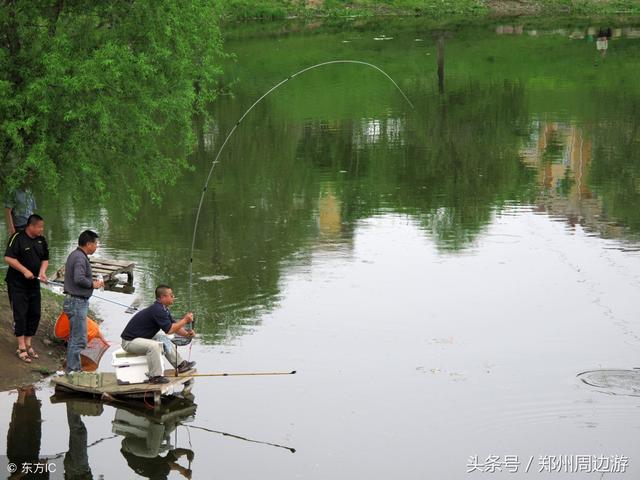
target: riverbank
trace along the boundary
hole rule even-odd
[[[254,19],[271,20],[291,18],[336,17],[363,16],[421,16],[439,18],[450,16],[483,17],[496,16],[609,15],[640,15],[640,3],[632,0],[387,0],[381,1],[365,0],[230,0],[224,3],[223,17],[228,21],[238,21]]]
[[[42,288],[42,317],[37,334],[32,343],[40,358],[29,364],[18,359],[16,355],[17,344],[13,335],[12,314],[7,296],[6,285],[3,281],[0,287],[0,327],[5,334],[0,336],[0,391],[10,390],[18,386],[37,382],[59,369],[60,369],[64,358],[65,350],[61,343],[55,340],[54,333],[55,322],[62,309],[62,297]]]

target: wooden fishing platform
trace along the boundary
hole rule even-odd
[[[105,285],[105,290],[118,291],[125,293],[131,293],[134,291],[133,282],[133,270],[136,264],[126,261],[122,261],[110,259],[94,258],[89,258],[94,279],[99,275],[102,275]],[[56,271],[54,280],[60,282],[64,281],[65,266],[64,265]],[[119,277],[126,275],[127,280],[123,282]]]
[[[163,397],[182,392],[184,396],[190,394],[194,379],[191,375],[196,373],[195,368],[176,377],[174,368],[164,372],[165,377],[169,380],[169,383],[159,384],[142,383],[121,385],[117,383],[115,372],[107,372],[101,373],[101,385],[96,387],[77,385],[73,384],[67,375],[53,377],[52,382],[55,386],[56,391],[86,395],[100,398],[104,400],[118,400],[149,401],[152,397],[154,408],[160,408]]]

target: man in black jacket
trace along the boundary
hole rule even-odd
[[[28,218],[24,231],[19,230],[11,236],[5,252],[4,260],[9,266],[6,277],[9,297],[13,312],[14,322],[14,333],[17,338],[18,344],[17,356],[24,362],[31,363],[33,359],[37,359],[38,355],[32,347],[32,338],[36,333],[40,321],[41,311],[40,281],[47,282],[46,272],[49,258],[48,245],[43,235],[44,231],[44,220],[40,215],[32,214]]]

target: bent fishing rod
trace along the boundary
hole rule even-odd
[[[324,66],[338,64],[353,64],[366,66],[375,69],[391,81],[412,109],[415,109],[412,103],[400,87],[387,73],[377,66],[367,62],[356,60],[333,60],[316,64],[305,68],[289,76],[278,83],[271,88],[253,103],[244,113],[229,132],[213,160],[203,187],[196,214],[193,231],[189,262],[188,277],[188,311],[191,311],[192,301],[192,290],[193,260],[198,224],[203,203],[210,179],[221,154],[230,138],[244,119],[253,109],[257,105],[266,97],[281,86],[290,80],[308,71]]]

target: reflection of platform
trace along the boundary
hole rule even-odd
[[[197,407],[192,398],[185,398],[175,395],[166,398],[159,408],[150,409],[141,402],[119,400],[111,405],[120,410],[125,410],[135,415],[147,418],[151,421],[158,423],[180,422],[187,418],[195,415]],[[72,404],[75,411],[84,416],[100,416],[103,412],[103,406],[111,402],[98,398],[94,398],[90,396],[81,396],[72,391],[58,389],[50,398],[51,404],[57,404],[61,403]]]
[[[65,375],[53,378],[52,380],[57,391],[59,390],[72,393],[86,394],[99,397],[105,400],[115,399],[122,400],[145,400],[153,398],[154,407],[159,407],[162,402],[162,396],[170,395],[182,392],[185,394],[189,393],[193,384],[193,377],[189,376],[196,373],[195,368],[188,372],[179,376],[175,377],[175,370],[165,370],[165,376],[169,379],[169,383],[163,384],[154,384],[144,383],[138,384],[118,385],[115,373],[109,372],[101,373],[101,386],[93,387],[72,384],[69,378]]]
[[[63,393],[58,390],[50,399],[52,404],[66,404],[67,418],[69,429],[69,451],[65,454],[64,471],[65,475],[77,472],[86,474],[73,476],[73,478],[92,478],[88,458],[88,448],[104,440],[120,436],[121,442],[120,451],[129,466],[137,475],[124,475],[123,478],[174,478],[167,476],[171,470],[177,470],[186,478],[191,478],[191,464],[194,458],[194,452],[187,448],[178,447],[178,435],[172,443],[172,433],[176,432],[177,427],[193,421],[197,407],[192,400],[173,395],[157,409],[150,408],[141,402],[133,402],[121,400],[110,401],[69,393]],[[82,420],[82,416],[99,416],[113,408],[116,412],[112,422],[112,431],[116,436],[105,436],[88,445],[87,427]],[[185,455],[190,465],[184,468],[177,461]],[[105,412],[104,403],[112,405]]]

